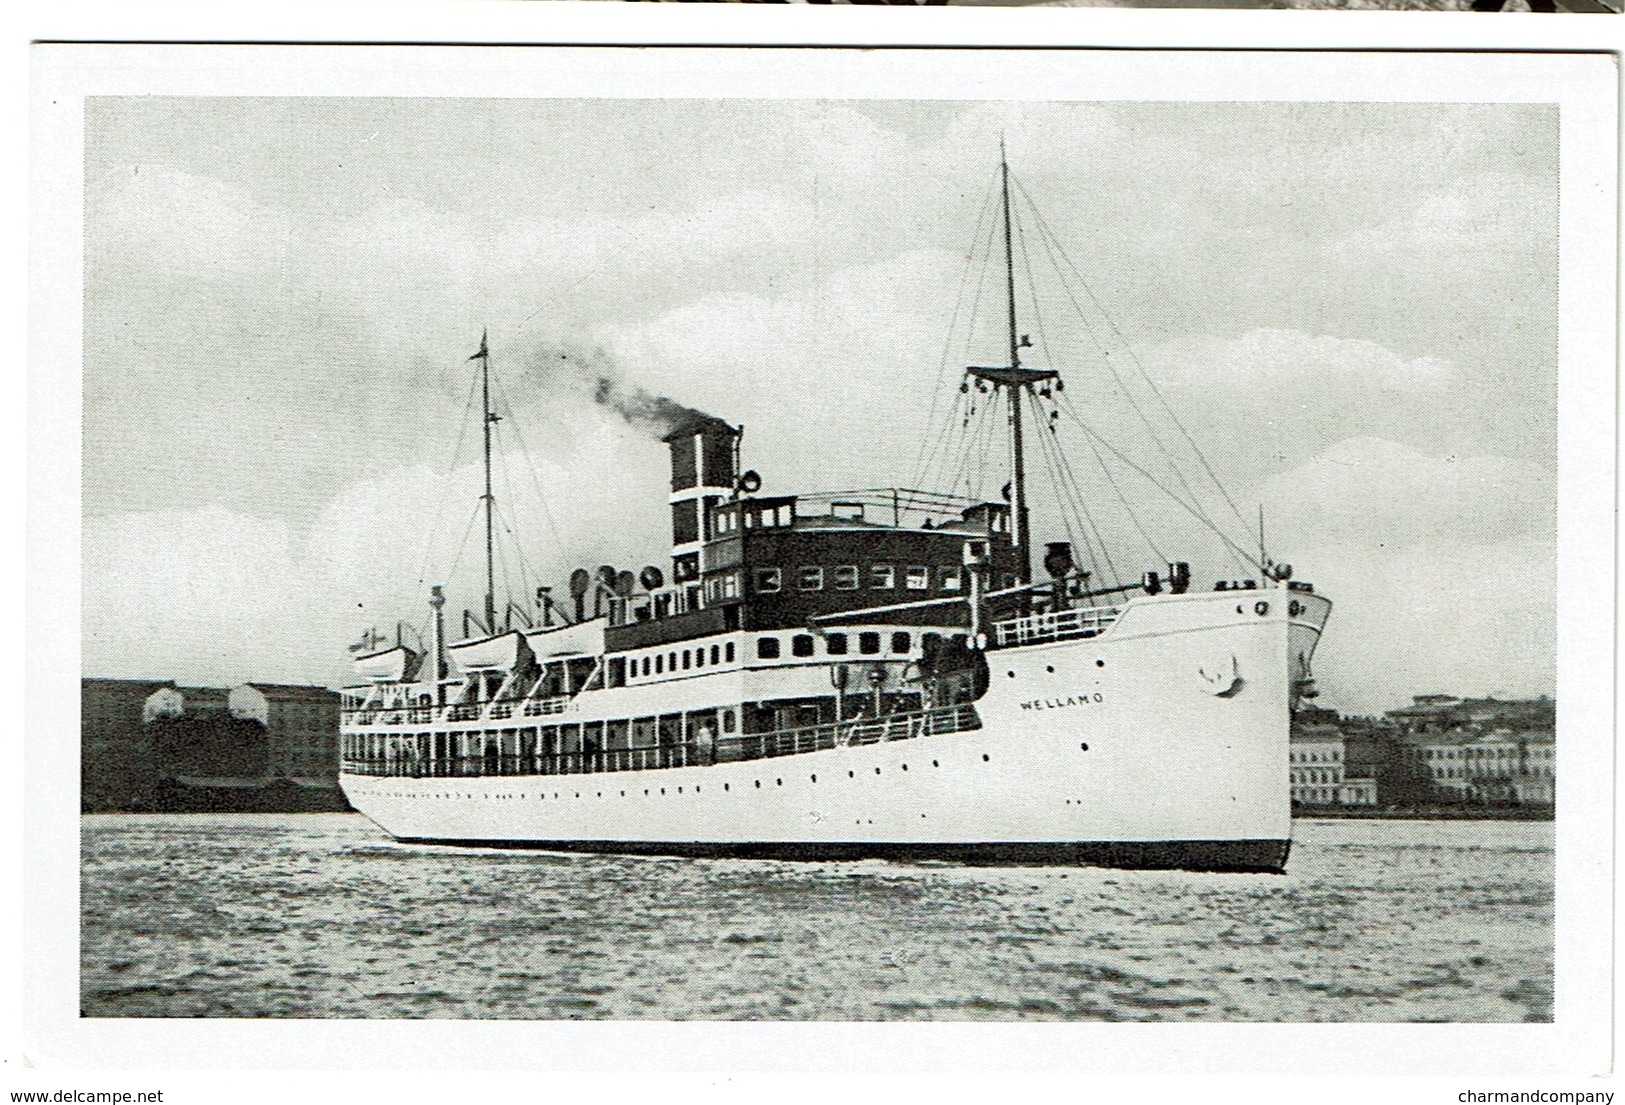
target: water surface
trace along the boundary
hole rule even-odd
[[[1286,876],[850,862],[800,863],[490,852],[392,844],[359,815],[298,815],[89,815],[82,818],[81,1009],[92,1017],[1225,1020],[1244,1021],[1549,1021],[1552,1017],[1553,827],[1549,822],[1302,821]]]

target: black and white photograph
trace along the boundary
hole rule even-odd
[[[798,51],[450,50],[363,49],[155,47],[128,70],[117,47],[64,49],[52,81],[79,93],[35,110],[51,131],[66,237],[53,287],[55,347],[30,382],[72,426],[61,477],[78,490],[56,572],[77,589],[78,706],[29,736],[31,783],[66,833],[50,850],[76,937],[42,1019],[57,1047],[178,1049],[193,1026],[316,1023],[328,1031],[613,1023],[985,1023],[1214,1025],[1491,1026],[1504,1068],[1588,1073],[1557,1056],[1593,1055],[1613,954],[1601,904],[1610,897],[1613,404],[1614,66],[1599,55],[1209,57],[1033,52]]]

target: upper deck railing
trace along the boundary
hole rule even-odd
[[[1116,622],[1122,613],[1122,607],[1080,607],[1066,610],[1053,611],[1005,620],[993,624],[993,642],[996,648],[1075,638],[1087,638],[1097,636]]]
[[[780,757],[841,747],[852,747],[981,729],[980,717],[971,703],[891,715],[884,718],[821,724],[756,734],[724,735],[708,746],[696,740],[639,748],[549,752],[533,742],[517,755],[502,752],[492,745],[475,754],[435,756],[423,733],[388,738],[381,755],[345,755],[342,769],[349,774],[378,776],[447,777],[561,775],[660,769]]]
[[[516,716],[539,717],[563,713],[572,700],[571,696],[563,695],[537,699],[434,705],[373,706],[340,710],[343,725],[388,726],[417,726],[450,722],[509,719]]]

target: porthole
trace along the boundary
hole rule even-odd
[[[776,778],[775,782],[777,786],[782,786],[783,782],[782,778]]]
[[[681,794],[683,793],[683,789],[680,785],[677,789],[677,794]]]
[[[932,767],[940,767],[938,760],[932,759]]]
[[[755,788],[760,789],[761,784],[759,779],[754,781]]]
[[[1089,751],[1089,745],[1085,742],[1080,743],[1080,750],[1085,751]]]
[[[849,778],[855,778],[855,772],[851,770],[848,771]]]
[[[603,792],[597,792],[597,796],[598,798],[602,798],[603,794]]]
[[[877,766],[873,769],[876,775],[881,775],[881,768]]]
[[[815,784],[817,783],[817,775],[813,773],[810,777],[811,782]]]
[[[731,788],[729,783],[724,783],[724,788],[725,792],[730,790]]]
[[[660,793],[663,797],[666,793],[666,788],[660,788]]]
[[[1016,673],[1012,670],[1007,670],[1007,676],[1012,679],[1016,677]]]
[[[990,758],[988,754],[985,753],[981,755],[984,762],[989,762]]]
[[[1096,659],[1095,663],[1097,667],[1104,667],[1106,662],[1102,659]]]
[[[908,765],[905,763],[901,765],[901,770],[906,772],[908,769]]]
[[[1046,672],[1053,674],[1055,671],[1054,665],[1046,665]]]
[[[627,793],[623,790],[619,792],[621,797],[625,797]]]

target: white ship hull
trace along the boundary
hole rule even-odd
[[[915,856],[995,862],[1095,862],[1135,866],[1280,870],[1290,839],[1289,710],[1331,604],[1317,595],[1274,588],[1135,599],[1101,635],[989,650],[989,689],[974,705],[980,728],[787,755],[695,766],[572,774],[453,777],[345,774],[340,779],[351,804],[393,836],[408,841],[696,855],[735,854],[796,857]],[[755,673],[737,670],[667,685],[685,699],[738,684]],[[607,716],[593,701],[616,692],[583,692],[569,707],[576,720]]]

